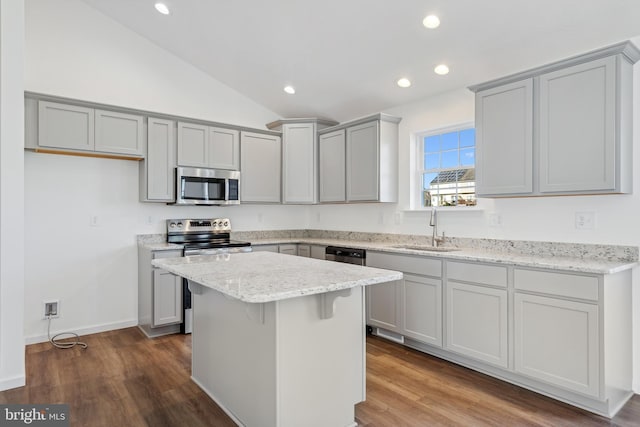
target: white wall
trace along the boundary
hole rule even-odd
[[[163,218],[231,216],[235,230],[305,228],[307,224],[307,207],[258,206],[246,205],[234,207],[183,207],[138,203],[138,162],[39,154],[27,152],[25,156],[25,220],[28,225],[25,231],[25,334],[29,343],[46,337],[46,323],[43,319],[43,300],[60,299],[61,318],[54,320],[52,331],[73,330],[84,333],[137,324],[137,257],[135,238],[137,234],[160,233],[164,231]],[[279,117],[77,0],[27,0],[26,8],[25,90],[122,106],[260,128]],[[98,216],[98,227],[89,226],[91,216]]]
[[[21,386],[25,381],[23,315],[24,309],[24,241],[23,228],[24,222],[23,189],[24,183],[23,148],[23,62],[24,6],[21,0],[0,0],[0,390]]]

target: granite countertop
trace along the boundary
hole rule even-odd
[[[588,245],[554,242],[537,242],[478,239],[448,238],[445,247],[454,247],[459,250],[444,252],[437,252],[411,249],[399,247],[403,245],[412,246],[429,246],[422,237],[401,235],[340,232],[318,232],[320,237],[297,235],[299,231],[285,232],[279,235],[268,236],[269,232],[239,232],[235,239],[249,241],[254,245],[287,244],[306,244],[326,246],[340,246],[375,251],[464,261],[489,262],[522,267],[531,267],[594,274],[612,274],[633,268],[638,266],[638,247],[632,247],[605,245]],[[166,235],[139,235],[137,243],[151,250],[164,250],[181,249],[182,245],[170,244],[166,243]]]
[[[403,279],[402,273],[393,271],[341,263],[329,263],[322,260],[268,252],[242,253],[158,259],[152,261],[153,265],[242,301],[250,303],[262,303],[303,296],[323,293]]]
[[[329,246],[339,246],[391,253],[415,255],[441,258],[452,260],[500,263],[510,265],[597,274],[612,274],[633,268],[639,265],[638,261],[615,260],[566,256],[552,256],[512,253],[482,249],[457,247],[455,251],[441,252],[409,249],[400,247],[404,243],[379,243],[367,241],[349,241],[329,239],[307,238],[268,238],[251,240],[252,245],[283,244],[307,244]],[[406,246],[423,246],[407,243]]]

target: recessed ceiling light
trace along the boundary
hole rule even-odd
[[[423,24],[426,28],[430,29],[434,29],[440,26],[440,19],[435,15],[427,15],[423,20]]]
[[[291,86],[286,86],[285,85],[284,90],[287,94],[295,94],[295,88]]]
[[[434,68],[434,72],[439,75],[445,75],[449,73],[449,68],[448,66],[444,64],[440,64]]]
[[[406,88],[411,86],[411,82],[409,79],[405,78],[400,78],[397,82],[397,84],[399,87]]]
[[[170,13],[168,7],[163,3],[159,2],[154,5],[157,11],[164,15],[168,15]]]

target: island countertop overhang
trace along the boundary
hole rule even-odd
[[[263,303],[310,295],[319,294],[398,280],[404,278],[401,272],[327,261],[268,252],[240,253],[156,259],[152,261],[152,265],[204,286],[218,291],[230,297],[249,303]]]

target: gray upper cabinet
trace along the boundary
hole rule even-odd
[[[208,159],[208,167],[218,169],[235,170],[239,170],[240,166],[240,150],[239,131],[230,129],[215,127],[209,127],[209,140],[207,157]]]
[[[530,194],[533,190],[533,78],[478,92],[476,96],[476,154],[477,164],[483,167],[476,167],[477,195],[516,194]]]
[[[282,172],[283,186],[283,203],[313,203],[317,202],[316,177],[316,127],[314,123],[294,123],[282,125],[282,142],[283,168]]]
[[[241,171],[242,175],[240,189],[242,203],[281,203],[281,137],[272,135],[249,132],[241,132]]]
[[[95,124],[94,117],[94,109],[45,101],[38,101],[38,145],[42,147],[58,148],[74,150],[93,151],[95,146],[94,131]]]
[[[398,124],[401,119],[384,114],[380,114],[328,128],[320,132],[320,202],[396,202],[398,189]],[[343,144],[344,139],[345,152],[344,157],[344,175],[345,197],[341,197],[342,158],[339,147]],[[344,130],[344,138],[339,132]]]
[[[322,203],[346,202],[346,159],[345,130],[342,129],[325,134],[319,136],[319,201]]]
[[[239,153],[240,149],[239,140],[239,131],[236,130],[190,123],[178,122],[178,157],[177,164],[180,166],[238,170],[240,165]]]
[[[177,144],[178,148],[177,161],[178,166],[197,167],[207,167],[208,159],[209,130],[208,126],[200,125],[197,124],[178,122],[178,140]]]
[[[493,81],[470,87],[476,94],[477,161],[476,168],[478,195],[488,197],[527,195],[535,196],[569,194],[627,193],[632,191],[632,104],[633,64],[640,59],[640,50],[630,42],[624,42],[606,48]]]
[[[541,75],[539,79],[539,105],[540,193],[586,191],[613,191],[628,192],[627,185],[621,182],[617,183],[616,175],[618,159],[616,146],[622,147],[616,122],[616,115],[623,110],[617,107],[616,96],[616,57],[609,57]]]
[[[79,151],[140,158],[144,156],[144,116],[90,108],[84,106],[29,99],[26,104],[27,128],[34,121],[35,108],[33,104],[37,102],[37,132],[30,128],[27,133],[37,133],[37,141],[26,141],[27,148],[69,152]]]
[[[127,154],[134,156],[144,156],[143,126],[143,116],[118,112],[101,110],[95,110],[95,151],[114,153]]]
[[[375,121],[347,128],[346,133],[346,162],[347,166],[346,185],[346,190],[347,200],[352,201],[374,201],[378,200],[379,194],[379,164],[380,160],[379,145],[379,121]]]
[[[336,122],[319,119],[288,119],[280,120],[266,124],[269,129],[282,132],[282,202],[286,204],[313,204],[318,202],[318,141],[317,130],[336,125]]]
[[[173,121],[149,117],[147,129],[147,155],[145,160],[140,163],[140,201],[147,201],[170,202],[175,200],[174,171],[176,166],[175,153],[176,149],[175,122]]]

